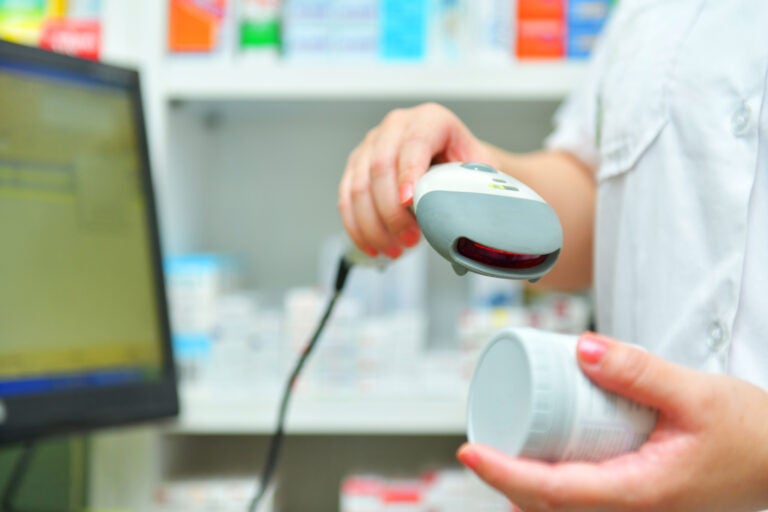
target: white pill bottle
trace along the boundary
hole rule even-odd
[[[578,365],[576,351],[578,336],[553,333],[527,328],[508,328],[495,335],[485,348],[476,366],[470,388],[468,406],[468,437],[471,442],[491,446],[509,455],[549,461],[601,461],[638,448],[647,440],[655,425],[657,417],[656,411],[599,388],[584,375]]]

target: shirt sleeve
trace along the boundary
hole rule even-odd
[[[600,162],[599,144],[600,118],[600,101],[602,76],[611,50],[616,43],[614,35],[617,31],[618,17],[616,11],[611,17],[597,43],[590,60],[585,78],[569,95],[554,115],[554,130],[547,138],[544,144],[546,149],[567,151],[573,155],[596,172]]]

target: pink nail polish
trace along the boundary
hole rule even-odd
[[[378,252],[374,250],[369,248],[362,249],[366,254],[372,258],[376,258],[378,256]]]
[[[400,257],[401,256],[403,252],[401,248],[397,247],[393,247],[386,250],[385,253],[388,257],[392,259],[396,259]]]
[[[412,183],[405,183],[400,187],[399,194],[400,203],[404,206],[409,206],[413,203],[414,187]]]
[[[595,365],[599,364],[608,349],[608,345],[607,341],[598,335],[591,333],[584,333],[579,339],[577,346],[577,352],[580,360],[587,365]]]
[[[402,244],[407,247],[412,247],[416,245],[419,241],[420,237],[420,231],[413,229],[415,230],[408,230],[403,232],[399,235],[399,239]]]

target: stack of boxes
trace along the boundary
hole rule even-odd
[[[613,0],[168,0],[170,7],[169,48],[174,53],[220,53],[231,49],[233,54],[264,52],[290,60],[305,62],[351,61],[364,62],[447,62],[464,60],[494,62],[501,60],[582,59],[589,55],[609,13]]]
[[[590,55],[596,39],[602,30],[609,13],[612,0],[518,0],[517,17],[517,41],[516,54],[519,59],[585,59]]]

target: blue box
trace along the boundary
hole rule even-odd
[[[567,19],[566,54],[569,59],[587,59],[591,54],[596,40],[602,31],[610,13],[612,2],[608,0],[569,0],[566,13]]]
[[[602,27],[582,26],[569,26],[567,30],[566,45],[566,54],[569,59],[579,60],[589,58],[594,47],[595,42],[600,34]]]
[[[567,4],[567,11],[566,15],[568,24],[580,27],[602,27],[610,12],[612,2],[609,0],[569,0]]]
[[[419,61],[426,59],[427,49],[429,4],[428,0],[382,0],[380,6],[379,54],[381,59],[388,61]]]

